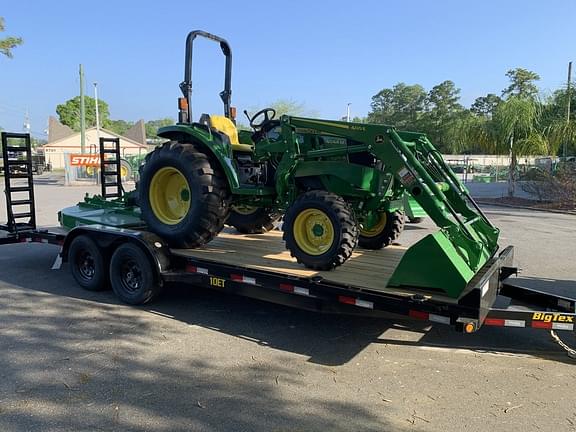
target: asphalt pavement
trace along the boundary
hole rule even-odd
[[[172,286],[155,302],[140,308],[120,304],[111,292],[89,293],[76,286],[67,269],[49,270],[59,248],[47,245],[21,244],[0,247],[0,431],[523,431],[576,431],[576,407],[574,400],[576,361],[569,359],[544,330],[484,328],[474,335],[463,335],[439,325],[332,315],[323,315],[229,295],[220,295],[190,286]],[[486,207],[488,215],[502,230],[501,245],[514,244],[518,265],[524,269],[522,276],[576,293],[576,216],[506,208]],[[81,199],[86,191],[95,192],[97,187],[65,187],[47,181],[36,184],[40,225],[56,225],[56,210]],[[430,220],[408,226],[401,239],[407,245],[432,230]],[[576,346],[575,335],[567,335],[564,340]]]

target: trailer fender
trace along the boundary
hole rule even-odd
[[[126,242],[131,242],[138,245],[145,251],[148,256],[156,274],[161,281],[161,274],[169,270],[170,266],[170,252],[166,243],[159,237],[154,234],[147,232],[107,226],[101,225],[91,225],[87,226],[80,226],[72,229],[66,237],[59,255],[63,263],[67,262],[70,245],[75,238],[81,235],[88,235],[102,249],[105,255],[109,258],[118,246]]]

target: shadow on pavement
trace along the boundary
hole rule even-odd
[[[163,295],[153,303],[135,309],[209,329],[284,351],[301,354],[309,357],[310,362],[325,365],[340,365],[349,361],[370,344],[389,344],[452,349],[466,349],[478,352],[520,353],[557,361],[573,362],[551,339],[546,331],[538,330],[485,327],[477,333],[470,335],[458,334],[449,327],[438,325],[430,326],[426,323],[415,321],[403,321],[340,315],[330,315],[300,310],[242,297],[218,293],[189,285],[167,286]],[[29,290],[47,292],[55,295],[93,301],[104,306],[120,304],[111,291],[95,293],[81,290],[75,283],[66,267],[59,271],[49,270],[57,251],[56,247],[37,245],[12,245],[0,249],[0,265],[3,270],[0,281]],[[574,281],[554,281],[553,283],[573,286]],[[28,270],[34,265],[34,271]]]

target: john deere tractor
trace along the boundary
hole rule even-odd
[[[159,129],[158,135],[169,140],[147,156],[138,184],[138,201],[143,217],[149,228],[168,241],[173,247],[194,248],[209,243],[228,223],[244,233],[263,233],[282,216],[285,246],[299,262],[312,269],[327,270],[343,264],[359,244],[363,248],[378,249],[394,243],[403,229],[402,197],[405,192],[415,198],[442,230],[408,251],[416,257],[406,259],[409,272],[412,260],[440,259],[439,252],[458,256],[471,268],[476,268],[495,252],[498,232],[473,203],[467,204],[467,191],[449,169],[424,134],[398,131],[394,127],[305,118],[284,115],[277,119],[274,109],[266,108],[248,117],[252,131],[238,130],[235,124],[236,111],[231,105],[232,52],[226,40],[202,31],[193,31],[187,36],[184,81],[179,85],[184,97],[179,99],[179,122],[175,125]],[[192,47],[196,37],[205,37],[219,44],[226,59],[224,89],[220,94],[224,107],[224,115],[202,114],[197,122],[192,121]]]

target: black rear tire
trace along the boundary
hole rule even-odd
[[[375,250],[388,246],[397,240],[404,229],[405,223],[405,214],[401,211],[396,211],[394,212],[384,212],[386,218],[386,222],[382,230],[378,234],[370,236],[362,235],[362,230],[360,231],[359,242],[361,248]]]
[[[286,247],[297,261],[314,270],[330,270],[343,264],[352,254],[358,242],[358,226],[353,211],[343,198],[333,193],[320,190],[313,190],[300,195],[288,209],[284,217],[283,231]],[[326,241],[326,246],[322,246],[312,254],[308,252],[303,248],[302,244],[307,242],[306,237],[311,238],[311,234],[298,228],[298,222],[299,214],[302,218],[308,210],[320,211],[321,218],[330,224],[329,230],[333,232],[332,241]],[[310,230],[314,232],[315,226]],[[307,222],[300,225],[306,225]],[[324,247],[325,251],[321,252]]]
[[[139,305],[147,303],[157,296],[160,292],[161,288],[157,277],[154,271],[152,262],[142,248],[132,243],[126,243],[119,246],[115,251],[112,256],[110,264],[110,279],[113,291],[122,302],[133,305]]]
[[[237,212],[232,206],[227,222],[227,225],[233,226],[238,231],[243,234],[262,234],[271,230],[274,228],[274,224],[281,216],[271,210],[273,209],[265,208],[258,208],[252,213]]]
[[[170,247],[181,248],[196,248],[209,242],[222,230],[229,211],[229,195],[226,178],[219,165],[214,161],[197,146],[189,143],[181,143],[172,141],[166,143],[147,155],[145,163],[140,169],[140,179],[138,183],[138,202],[140,206],[143,220],[147,223],[149,229],[167,241]],[[151,195],[150,188],[155,175],[164,168],[170,168],[185,178],[188,187],[187,196],[182,198],[189,200],[189,207],[184,215],[168,223],[155,211],[151,202]]]
[[[108,275],[106,269],[106,261],[100,249],[92,239],[85,235],[80,235],[72,240],[68,253],[68,261],[70,265],[72,275],[78,284],[84,289],[90,291],[101,291],[108,288]]]

